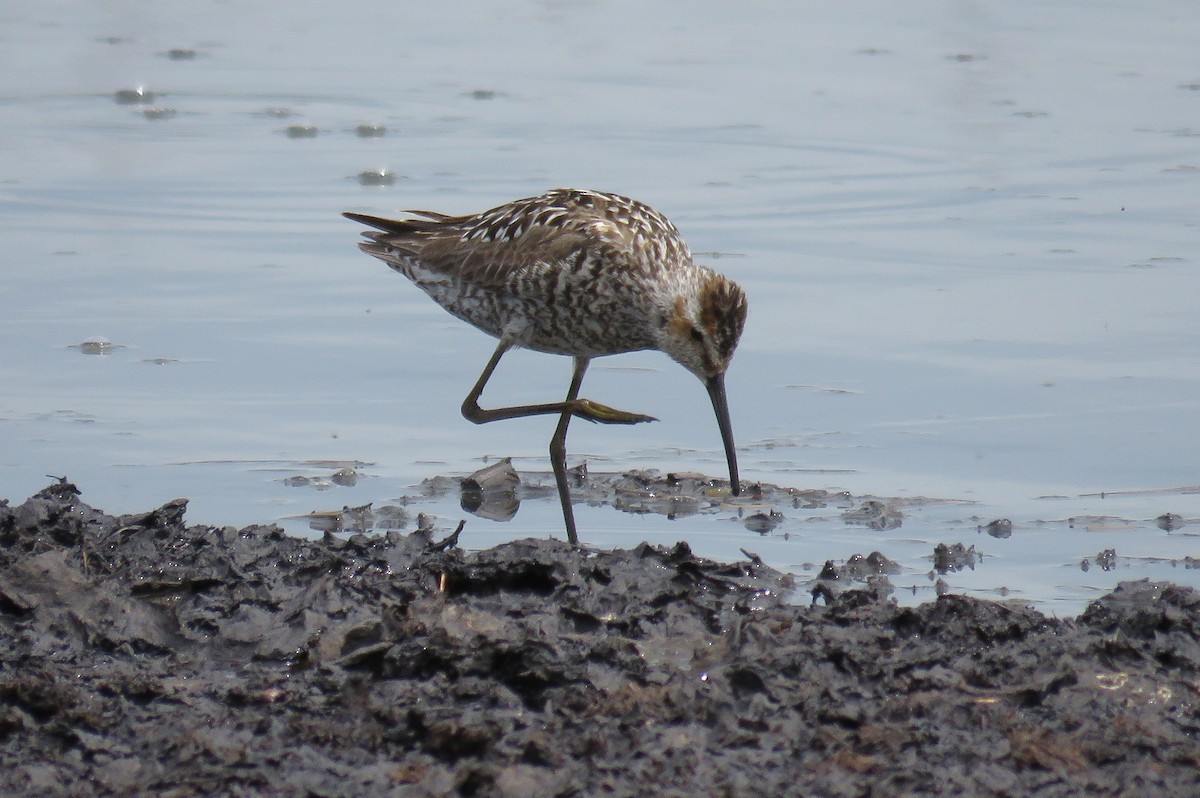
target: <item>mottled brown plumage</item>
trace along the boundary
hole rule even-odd
[[[740,490],[723,380],[744,325],[747,311],[745,294],[737,284],[695,262],[674,224],[648,206],[614,194],[560,188],[539,196],[518,200],[475,215],[453,216],[427,211],[408,211],[419,218],[392,220],[346,212],[347,217],[375,228],[359,248],[405,275],[451,313],[499,339],[499,346],[463,406],[463,415],[476,423],[539,414],[559,414],[560,422],[551,443],[551,455],[569,539],[577,541],[565,470],[565,438],[571,415],[602,423],[637,423],[653,419],[577,398],[586,367],[592,357],[646,349],[661,350],[705,381],[717,415],[728,460],[732,492]],[[575,373],[565,402],[485,410],[476,402],[502,354],[514,345],[575,358]]]

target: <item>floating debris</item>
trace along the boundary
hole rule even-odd
[[[777,527],[783,521],[783,514],[775,510],[771,510],[769,513],[760,512],[750,515],[744,519],[743,524],[747,530],[765,535]]]
[[[310,528],[326,533],[327,535],[340,532],[363,533],[374,528],[374,514],[372,510],[372,505],[370,503],[354,507],[344,506],[341,511],[314,511],[302,517],[308,518]]]
[[[408,511],[398,505],[385,505],[374,510],[374,528],[378,530],[400,530],[407,526],[409,519]]]
[[[902,569],[899,564],[876,550],[865,556],[854,554],[839,568],[832,560],[827,560],[810,588],[814,605],[819,599],[829,603],[835,601],[838,594],[863,584],[867,585],[867,593],[877,600],[882,600],[895,591],[888,575],[900,573]]]
[[[115,102],[119,104],[130,105],[140,104],[141,105],[149,105],[154,103],[156,99],[156,94],[152,91],[148,90],[143,87],[138,87],[134,89],[124,89],[116,91],[114,95]]]
[[[1155,519],[1156,525],[1161,529],[1169,532],[1184,526],[1186,522],[1180,515],[1173,513],[1164,513]]]
[[[118,349],[126,348],[122,345],[113,343],[107,339],[102,337],[93,337],[70,347],[79,350],[81,353],[91,355],[107,355]]]
[[[983,527],[984,531],[991,537],[999,539],[1006,539],[1011,537],[1013,529],[1013,523],[1008,519],[997,519],[990,522]]]
[[[497,521],[509,521],[515,516],[520,504],[520,500],[517,492],[521,485],[521,481],[509,458],[505,458],[478,471],[462,480],[460,487],[461,492],[460,503],[464,510],[478,516]]]
[[[502,491],[513,492],[521,485],[520,477],[512,465],[511,458],[506,457],[499,461],[475,472],[462,480],[461,487],[464,492],[491,492]]]
[[[695,472],[673,472],[666,474],[650,469],[621,472],[590,472],[585,462],[566,472],[575,502],[608,507],[627,513],[660,515],[672,520],[693,515],[723,514],[754,532],[780,534],[796,521],[789,517],[789,508],[809,511],[839,505],[848,523],[876,524],[875,529],[892,529],[901,525],[901,507],[916,507],[946,503],[950,500],[922,498],[878,500],[815,489],[796,489],[763,482],[747,484],[741,495],[732,497],[727,480]],[[420,481],[413,493],[393,500],[407,506],[445,497],[457,497],[462,510],[490,520],[507,521],[515,517],[523,501],[554,499],[558,492],[551,473],[522,474],[514,469],[510,458],[503,458],[468,476],[433,476]],[[306,465],[342,469],[340,477],[294,476],[281,480],[288,486],[328,490],[369,464],[355,461],[306,461]]]
[[[899,574],[902,570],[900,565],[878,551],[873,551],[868,555],[855,554],[848,558],[845,564],[839,572],[839,579],[863,580],[875,575]]]
[[[307,124],[296,124],[286,127],[285,132],[288,138],[297,139],[303,139],[314,138],[319,135],[319,130],[316,126]]]
[[[966,547],[961,542],[948,546],[942,542],[935,546],[933,555],[934,569],[937,574],[944,575],[949,572],[967,569],[973,570],[979,558],[974,546]]]
[[[179,61],[192,60],[196,58],[199,54],[196,50],[189,48],[172,48],[164,54],[169,60]]]
[[[861,525],[873,529],[881,531],[899,528],[902,524],[902,515],[900,511],[879,500],[873,499],[864,501],[858,509],[845,511],[842,515],[843,521],[849,525]]]
[[[357,175],[358,182],[362,185],[367,186],[389,186],[394,184],[397,179],[397,175],[392,171],[384,169],[373,171],[366,171],[362,172]]]

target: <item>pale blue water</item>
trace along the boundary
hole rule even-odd
[[[929,557],[936,542],[975,544],[986,556],[974,571],[944,577],[953,590],[1020,598],[1065,615],[1122,579],[1147,576],[1200,585],[1184,558],[1200,556],[1200,270],[1200,20],[1189,2],[960,4],[630,3],[357,3],[352,14],[323,3],[14,3],[0,9],[0,335],[0,496],[19,501],[60,473],[79,483],[88,502],[112,512],[135,512],[187,495],[191,522],[240,524],[278,520],[298,534],[308,526],[292,516],[409,496],[426,476],[468,473],[498,455],[540,473],[553,421],[540,418],[474,428],[457,411],[494,341],[456,321],[355,247],[356,229],[337,213],[423,208],[466,213],[562,184],[617,191],[646,200],[676,221],[697,253],[746,286],[752,315],[728,382],[744,476],[779,484],[939,502],[910,508],[901,530],[880,533],[842,523],[839,508],[794,511],[767,537],[747,531],[731,511],[679,520],[579,507],[584,542],[605,546],[687,539],[700,553],[732,560],[745,548],[807,578],[825,561],[878,549],[906,567],[893,581],[932,596]],[[719,439],[702,386],[663,356],[646,352],[595,363],[584,395],[663,420],[638,429],[573,425],[569,450],[596,469],[723,470]],[[566,389],[569,360],[522,352],[507,357],[485,396],[486,404],[553,400]],[[554,500],[528,500],[509,524],[470,519],[463,542],[478,548],[523,535],[561,534]],[[464,514],[453,497],[414,504],[451,529]],[[367,463],[353,488],[327,482],[340,461]],[[975,526],[1003,516],[1015,523],[1011,539],[982,536]],[[1079,561],[1115,547],[1118,568],[1080,570]],[[117,103],[116,92],[141,87],[158,95],[150,106]],[[387,168],[398,177],[392,186],[361,186],[358,173]],[[120,346],[101,356],[71,348],[96,336]],[[1191,523],[1166,533],[1152,519],[1169,511]],[[322,478],[328,490],[284,485],[295,474]],[[361,138],[356,125],[386,125],[386,136]],[[315,137],[289,138],[288,125],[314,125]],[[192,48],[195,58],[169,58],[171,48]]]

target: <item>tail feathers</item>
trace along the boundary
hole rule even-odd
[[[395,269],[398,264],[410,259],[419,258],[419,249],[413,247],[410,242],[406,242],[386,233],[374,232],[365,232],[364,235],[371,240],[359,242],[358,246],[362,251],[387,263]]]
[[[437,212],[422,210],[406,210],[405,213],[419,215],[438,222],[449,222],[458,221],[463,218]]]
[[[430,219],[414,219],[396,220],[345,211],[342,215],[346,218],[366,225],[388,233],[403,235],[425,232],[436,229],[446,220],[452,218],[447,216],[430,212],[414,211],[408,212],[426,215]]]

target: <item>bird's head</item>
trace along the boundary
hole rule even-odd
[[[659,348],[702,380],[706,381],[726,371],[743,330],[747,314],[747,300],[741,287],[719,274],[704,269],[698,272],[696,284],[685,291],[669,298],[666,316],[659,335]]]
[[[717,417],[729,466],[731,489],[736,496],[740,491],[734,443],[724,382],[724,377],[745,325],[748,307],[745,294],[740,286],[721,275],[701,267],[695,267],[694,278],[684,291],[669,297],[659,335],[659,349],[693,373],[705,383]]]

